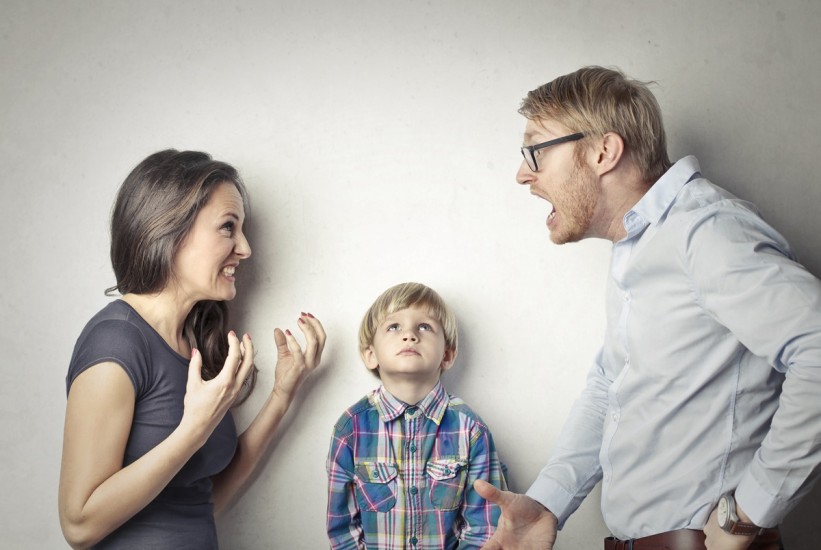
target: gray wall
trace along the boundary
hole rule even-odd
[[[603,288],[610,246],[600,241],[562,247],[551,245],[544,227],[545,206],[514,183],[524,122],[515,110],[527,90],[588,63],[619,67],[639,79],[652,80],[666,117],[672,158],[696,153],[708,178],[759,204],[765,216],[787,236],[812,272],[821,273],[818,164],[821,78],[821,4],[814,0],[566,1],[161,2],[1,0],[0,7],[0,160],[3,170],[0,222],[2,416],[0,534],[5,548],[63,548],[55,507],[65,401],[64,377],[74,341],[87,319],[107,301],[102,291],[114,282],[108,261],[107,218],[116,189],[128,171],[147,154],[166,147],[205,150],[238,166],[247,180],[253,204],[248,230],[255,256],[238,271],[240,297],[232,304],[237,329],[254,333],[262,374],[256,395],[237,412],[243,427],[272,385],[274,326],[295,328],[299,310],[311,311],[325,322],[330,338],[323,368],[311,378],[250,490],[219,523],[224,548],[324,548],[325,462],[331,426],[341,411],[376,384],[359,361],[355,343],[359,317],[379,292],[398,281],[417,280],[432,285],[452,303],[461,322],[462,349],[446,385],[473,405],[491,426],[515,490],[524,490],[543,465],[583,380],[603,330]],[[605,534],[595,493],[568,523],[557,544],[558,549],[596,548]],[[786,522],[791,548],[811,548],[821,495],[818,490]]]

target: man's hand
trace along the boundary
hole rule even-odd
[[[479,495],[500,507],[501,515],[496,532],[482,550],[552,550],[556,539],[558,521],[555,515],[539,503],[528,496],[501,490],[482,480],[478,480],[473,484]]]
[[[719,526],[717,518],[717,509],[714,509],[711,514],[703,530],[706,537],[705,543],[707,550],[746,550],[756,537],[753,536],[734,535],[726,532]],[[749,517],[738,508],[736,510],[740,520],[748,523],[752,523]]]

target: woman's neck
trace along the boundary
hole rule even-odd
[[[183,306],[166,291],[155,294],[136,294],[130,293],[122,296],[122,300],[129,304],[168,344],[171,348],[184,357],[189,357],[191,353],[191,347],[183,332],[185,320],[193,307],[193,305],[189,307]]]

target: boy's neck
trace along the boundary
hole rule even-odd
[[[414,405],[424,399],[439,382],[438,376],[435,380],[428,380],[422,381],[404,378],[382,378],[382,384],[388,392],[396,398],[410,405]]]

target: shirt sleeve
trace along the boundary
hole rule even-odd
[[[500,510],[498,506],[482,498],[473,488],[473,484],[477,479],[481,479],[503,490],[507,489],[506,479],[491,435],[488,429],[480,424],[475,424],[471,435],[468,472],[464,498],[462,504],[461,514],[462,526],[462,539],[458,547],[461,550],[481,548],[491,537],[499,520]]]
[[[585,389],[572,407],[568,418],[559,436],[550,459],[526,494],[543,505],[558,517],[558,526],[560,530],[568,518],[578,507],[603,476],[599,459],[607,406],[607,393],[612,381],[607,379],[602,365],[603,353],[600,349],[593,366],[588,375]]]
[[[740,506],[756,524],[765,527],[776,525],[812,486],[817,476],[813,474],[821,460],[821,435],[818,428],[818,419],[821,414],[821,322],[821,282],[795,261],[784,238],[751,212],[740,211],[730,214],[723,212],[694,220],[684,247],[684,258],[698,297],[705,309],[755,355],[765,358],[773,368],[785,374],[779,405],[766,435],[736,489],[736,498]]]
[[[328,503],[326,519],[326,526],[331,548],[335,550],[349,549],[360,550],[365,550],[364,536],[361,525],[360,513],[354,493],[354,467],[353,454],[343,430],[337,426],[334,431],[326,466],[328,477]]]
[[[85,330],[75,347],[66,381],[68,391],[76,377],[89,368],[102,362],[114,362],[122,367],[131,381],[137,396],[143,391],[149,380],[151,364],[149,346],[139,329],[128,321],[113,319],[100,322]]]

